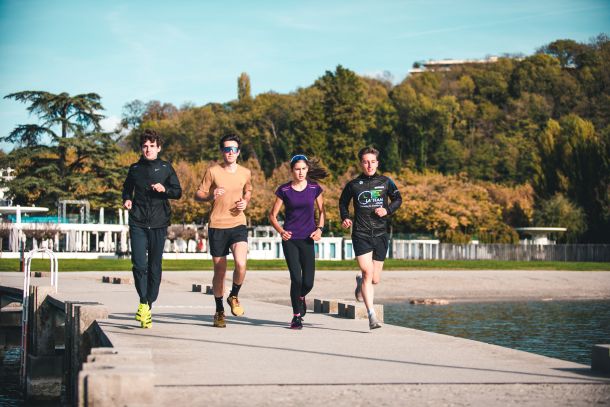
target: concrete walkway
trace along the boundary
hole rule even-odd
[[[109,319],[99,323],[115,347],[142,347],[152,349],[157,405],[275,405],[286,403],[292,405],[321,404],[350,405],[404,405],[408,402],[439,405],[583,405],[610,403],[610,378],[592,375],[588,366],[459,338],[388,325],[370,333],[366,320],[348,320],[329,315],[307,313],[302,331],[289,330],[288,325],[291,314],[289,307],[242,298],[246,313],[243,317],[228,317],[226,329],[212,328],[213,296],[190,292],[191,286],[164,284],[160,298],[153,308],[153,329],[145,330],[132,318],[138,305],[133,285],[102,284],[100,279],[69,273],[61,273],[59,299],[98,301],[110,309]],[[22,281],[17,273],[1,273],[1,284],[19,287]],[[36,279],[36,283],[47,283],[44,279]],[[308,304],[313,309],[313,297]]]

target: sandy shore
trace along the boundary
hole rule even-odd
[[[403,302],[415,298],[424,298],[445,299],[450,302],[467,301],[574,300],[599,299],[610,299],[610,272],[535,271],[491,270],[448,271],[427,270],[423,271],[383,271],[382,280],[375,290],[375,301],[380,303]],[[251,298],[281,304],[289,304],[289,281],[288,271],[249,271],[240,294],[243,298]],[[354,299],[354,292],[356,271],[317,271],[314,288],[308,298],[321,298]],[[164,282],[162,290],[180,290],[194,283],[211,284],[212,272],[165,272],[163,278]],[[231,287],[230,277],[227,281],[227,287]]]

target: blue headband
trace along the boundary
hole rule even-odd
[[[293,156],[290,161],[290,164],[292,164],[297,161],[302,160],[308,162],[308,158],[304,155],[300,154]]]

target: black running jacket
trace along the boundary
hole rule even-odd
[[[170,226],[171,209],[168,199],[179,199],[183,193],[175,171],[169,162],[160,159],[150,160],[141,157],[139,161],[130,166],[123,186],[122,197],[124,203],[127,199],[132,201],[132,207],[129,213],[129,225],[148,228],[158,228]],[[167,189],[163,193],[152,190],[151,185],[161,183]]]
[[[402,203],[402,198],[400,193],[394,182],[389,178],[385,176],[377,174],[369,177],[362,173],[361,175],[347,183],[341,194],[339,202],[339,207],[341,220],[351,219],[348,208],[351,200],[355,210],[355,215],[353,220],[352,235],[359,237],[377,237],[387,233],[387,228],[388,218],[399,208]],[[385,217],[380,217],[375,214],[375,209],[384,207],[388,213]]]

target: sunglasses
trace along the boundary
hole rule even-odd
[[[231,146],[229,147],[222,147],[221,150],[224,153],[228,153],[232,152],[235,154],[239,151],[239,147]]]
[[[290,161],[290,164],[293,164],[294,162],[302,160],[308,162],[308,158],[304,155],[300,154],[292,157]]]

